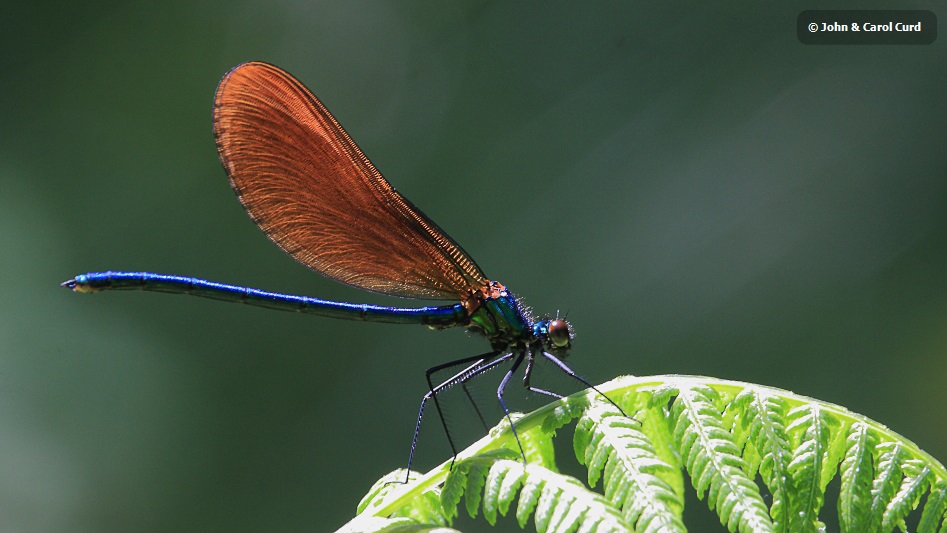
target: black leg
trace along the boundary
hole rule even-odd
[[[560,399],[564,397],[563,395],[542,389],[536,387],[528,386],[526,388],[530,391],[553,397],[553,398]]]
[[[481,412],[477,404],[465,383],[461,383],[461,387],[471,404],[485,431],[488,431],[489,429]]]
[[[455,459],[457,452],[449,432],[444,418],[437,401],[437,394],[453,386],[463,383],[481,373],[485,372],[510,359],[513,354],[507,354],[497,358],[499,352],[493,351],[482,355],[464,358],[432,367],[426,372],[430,390],[422,399],[409,454],[405,483],[408,483],[414,455],[418,440],[421,423],[427,402],[433,398]],[[471,362],[473,363],[435,387],[430,380],[431,375],[439,370],[460,364]]]
[[[497,390],[497,396],[500,403],[510,424],[512,432],[520,450],[525,464],[526,460],[525,452],[520,441],[508,409],[503,397],[507,384],[522,362],[526,353],[520,351],[510,369],[504,377]]]
[[[456,457],[457,452],[437,397],[437,391],[448,388],[458,382],[462,385],[468,378],[462,378],[465,374],[474,370],[479,366],[486,363],[497,355],[496,350],[485,354],[463,358],[434,366],[426,370],[426,380],[429,386],[429,395],[434,401],[436,410],[446,435],[454,457]],[[470,362],[476,361],[445,381],[435,389],[431,379],[433,374],[443,369]],[[414,441],[412,445],[412,456],[418,433],[425,400],[422,400],[415,432]],[[409,458],[409,470],[410,468],[411,458]]]
[[[530,391],[550,396],[559,399],[563,398],[563,396],[559,394],[532,386],[530,384],[531,373],[535,357],[534,353],[531,352],[529,357],[527,360],[527,365],[524,374],[523,384],[526,389]]]
[[[542,353],[544,357],[556,364],[563,372],[582,383],[596,392],[620,411],[624,416],[628,416],[622,408],[596,388],[595,386],[576,373],[563,362],[548,352],[543,351]]]

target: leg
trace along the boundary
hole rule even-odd
[[[527,366],[524,375],[523,383],[525,388],[530,391],[550,396],[559,399],[563,397],[562,395],[546,390],[531,386],[530,381],[533,363],[535,358],[534,353],[531,353],[527,361]]]
[[[564,397],[564,396],[556,393],[535,387],[529,386],[527,385],[526,387],[529,391],[538,393],[553,397],[553,398],[560,399]]]
[[[500,403],[510,424],[513,435],[516,440],[525,464],[526,460],[525,452],[520,441],[510,414],[510,412],[503,398],[506,387],[510,379],[524,359],[525,354],[522,351],[516,358],[510,369],[504,377],[499,386],[497,392],[497,396]]]
[[[621,407],[601,392],[592,384],[582,377],[577,374],[563,362],[548,352],[543,351],[542,353],[544,357],[556,364],[563,372],[584,384],[586,386],[590,388],[604,398],[621,412],[623,416],[628,416]]]
[[[485,372],[510,359],[513,354],[509,354],[496,358],[497,352],[491,352],[478,356],[465,358],[433,367],[428,370],[428,380],[430,385],[430,375],[439,370],[458,364],[474,361],[474,363],[465,368],[460,372],[435,387],[431,386],[429,392],[422,398],[408,459],[406,479],[403,483],[408,483],[409,477],[425,407],[428,401],[433,398],[437,407],[437,394],[455,385],[463,383],[481,373]],[[457,453],[451,438],[442,414],[438,405],[438,411],[455,459]]]
[[[426,372],[426,379],[429,386],[429,396],[434,399],[435,406],[446,435],[454,457],[456,457],[457,451],[452,439],[437,397],[437,393],[459,382],[462,386],[468,378],[462,377],[474,370],[479,366],[486,363],[497,355],[496,350],[481,355],[463,358],[431,367]],[[431,379],[435,372],[461,364],[469,363],[471,361],[476,361],[435,388]],[[412,449],[413,453],[417,438],[424,406],[426,400],[422,400],[422,404],[419,414]],[[469,395],[465,386],[464,391]],[[411,460],[409,457],[409,470]],[[426,394],[425,399],[430,398]],[[478,417],[481,414],[477,410]]]
[[[468,388],[465,383],[460,383],[461,387],[471,404],[474,409],[477,416],[479,420],[480,420],[485,432],[489,430],[484,418],[476,402],[472,396]]]

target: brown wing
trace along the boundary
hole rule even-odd
[[[465,251],[386,181],[317,98],[289,73],[266,63],[245,63],[234,68],[221,80],[215,97],[214,120],[215,135],[220,158],[232,185],[248,214],[272,241],[304,265],[335,280],[367,290],[406,297],[436,299],[460,299],[485,283],[485,276]]]

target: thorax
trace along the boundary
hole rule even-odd
[[[486,286],[471,293],[469,297],[463,301],[463,306],[467,309],[469,317],[468,328],[487,337],[494,345],[499,344],[529,343],[533,335],[532,322],[521,307],[515,297],[501,284],[497,282],[489,282]]]

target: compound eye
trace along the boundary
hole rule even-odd
[[[563,348],[569,345],[571,338],[570,328],[567,322],[561,319],[556,319],[549,322],[548,327],[548,338],[552,345],[559,348]]]

